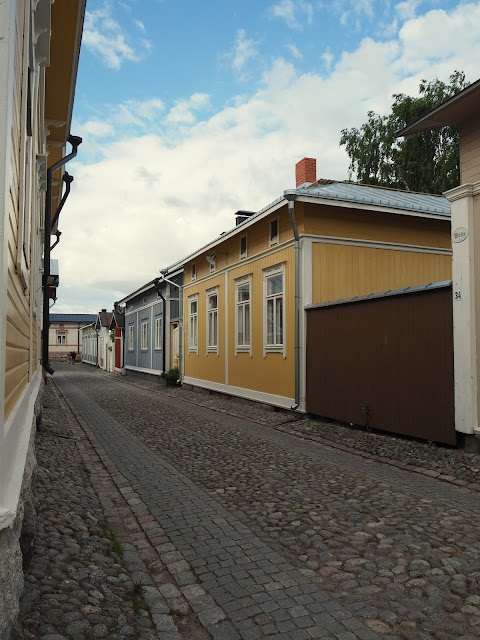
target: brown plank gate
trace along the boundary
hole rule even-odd
[[[332,419],[360,425],[365,424],[365,409],[370,410],[369,427],[454,445],[456,441],[454,421],[453,325],[452,312],[452,291],[449,283],[442,283],[431,288],[413,289],[363,300],[307,306],[306,401],[307,412]]]

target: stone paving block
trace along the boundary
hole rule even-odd
[[[152,619],[155,626],[158,631],[177,631],[177,629],[172,617],[173,616],[162,614],[153,614]]]
[[[194,612],[197,613],[201,611],[211,609],[215,607],[215,601],[208,595],[203,595],[201,596],[194,597],[189,600],[189,603]]]
[[[210,627],[211,625],[215,625],[226,618],[224,611],[219,607],[215,607],[203,610],[198,613],[198,617],[202,625],[206,627]]]
[[[241,640],[241,636],[228,621],[226,621],[210,626],[207,630],[212,636],[214,640]]]

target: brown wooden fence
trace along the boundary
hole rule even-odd
[[[307,353],[306,408],[309,413],[363,426],[367,420],[370,427],[449,444],[456,444],[454,421],[453,327],[452,314],[452,293],[450,284],[443,283],[424,288],[355,301],[307,306]]]

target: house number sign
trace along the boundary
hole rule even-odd
[[[456,243],[459,243],[463,241],[467,238],[468,234],[468,230],[464,227],[458,227],[453,231],[452,236],[452,241]]]

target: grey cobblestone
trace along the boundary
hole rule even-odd
[[[479,555],[477,497],[471,492],[422,474],[412,473],[309,441],[293,439],[290,434],[264,429],[246,420],[183,403],[179,390],[174,398],[125,384],[101,374],[69,371],[59,382],[104,447],[174,545],[177,550],[194,571],[206,592],[218,597],[221,591],[239,599],[249,595],[253,586],[271,598],[271,602],[291,618],[262,625],[264,633],[310,638],[323,631],[341,640],[387,636],[400,637],[403,622],[414,622],[417,636],[438,628],[448,640],[470,633],[474,612],[459,610],[456,598],[478,595]],[[263,611],[258,605],[224,612],[239,634],[249,630],[240,626]],[[332,621],[321,620],[308,606],[321,605]],[[444,597],[434,604],[426,589],[439,587]],[[461,564],[452,571],[444,561],[453,557]],[[293,618],[294,607],[303,607],[304,613]],[[424,568],[414,561],[421,559],[429,565]],[[140,503],[135,503],[139,513],[146,513]],[[424,580],[407,586],[407,580]]]

